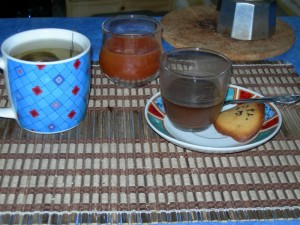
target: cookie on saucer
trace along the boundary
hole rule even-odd
[[[234,107],[225,111],[221,112],[214,123],[215,129],[220,133],[231,137],[239,142],[245,142],[255,136],[261,128],[263,124],[264,120],[264,116],[265,106],[263,103],[244,103],[246,104],[241,104]]]

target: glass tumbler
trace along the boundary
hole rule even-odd
[[[102,25],[103,37],[102,46],[99,57],[99,64],[102,70],[107,77],[121,86],[128,87],[139,87],[143,86],[157,78],[159,67],[159,58],[162,52],[161,33],[161,29],[160,22],[154,18],[141,15],[121,15],[105,20]]]
[[[196,48],[180,48],[166,52],[161,56],[160,77],[160,83],[161,95],[163,99],[163,104],[168,118],[176,128],[187,131],[192,131],[194,132],[204,130],[213,124],[218,115],[221,111],[226,95],[229,83],[229,79],[232,71],[232,63],[227,57],[217,52],[206,49]]]

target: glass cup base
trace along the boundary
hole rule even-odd
[[[199,132],[203,131],[207,129],[211,126],[211,124],[206,127],[195,128],[191,128],[179,126],[173,122],[171,121],[170,121],[173,126],[174,127],[179,130],[186,132],[191,132],[191,133],[195,132]]]
[[[114,82],[118,85],[127,88],[135,88],[142,87],[153,81],[158,77],[159,73],[160,72],[158,72],[151,76],[145,79],[141,80],[124,80],[114,77],[112,77],[103,72],[104,75],[110,80]]]

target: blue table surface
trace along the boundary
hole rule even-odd
[[[90,40],[92,44],[92,61],[97,62],[102,43],[102,35],[101,26],[103,21],[108,18],[102,17],[91,17],[73,18],[57,17],[55,18],[6,18],[0,19],[0,43],[2,43],[5,39],[14,34],[23,31],[31,29],[42,28],[61,28],[75,30],[87,36]],[[278,56],[267,59],[270,60],[282,60],[286,63],[292,63],[298,75],[300,75],[300,17],[295,16],[293,17],[280,17],[283,21],[287,23],[291,26],[295,33],[295,42],[293,46],[286,52]],[[163,42],[163,46],[165,51],[174,48],[164,41]]]
[[[92,44],[92,60],[97,63],[98,57],[101,48],[102,40],[101,24],[107,18],[99,17],[71,18],[61,18],[24,18],[0,19],[0,43],[2,43],[5,39],[14,34],[26,30],[40,28],[61,28],[75,30],[87,36],[90,40]],[[298,75],[300,74],[300,52],[299,54],[300,46],[300,17],[279,17],[284,21],[288,23],[294,30],[296,39],[294,45],[286,52],[278,56],[268,59],[271,60],[282,60],[286,63],[292,63]],[[300,220],[297,219],[293,220],[285,220],[263,221],[228,221],[226,224],[233,225],[250,225],[256,224],[263,225],[267,224],[272,225],[293,225],[300,224]],[[224,222],[201,222],[192,224],[205,224],[210,225],[225,224]],[[168,50],[174,48],[164,41],[163,42],[164,50]],[[187,225],[187,223],[176,223],[182,225]]]

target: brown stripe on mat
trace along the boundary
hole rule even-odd
[[[276,136],[266,143],[249,151],[231,154],[209,154],[192,151],[173,145],[156,134],[148,125],[144,117],[144,108],[148,99],[159,91],[159,79],[143,88],[122,88],[117,86],[102,75],[99,67],[92,66],[92,89],[86,119],[77,127],[64,133],[49,135],[36,134],[22,130],[14,120],[0,118],[0,220],[5,221],[33,221],[46,221],[52,223],[73,222],[77,220],[96,222],[144,222],[148,223],[161,222],[269,218],[300,218],[300,105],[286,106],[279,106],[283,119],[282,128]],[[234,72],[231,78],[231,83],[248,88],[267,96],[281,94],[300,93],[299,76],[295,73],[292,65],[271,62],[267,64],[234,64]],[[3,79],[0,79],[0,107],[6,107],[8,103]]]

